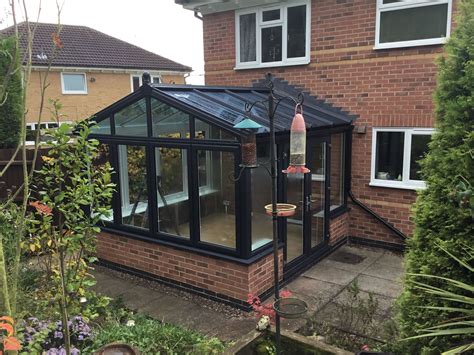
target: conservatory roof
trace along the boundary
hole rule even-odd
[[[269,92],[263,81],[254,82],[254,87],[234,87],[156,84],[143,85],[140,89],[105,109],[95,115],[95,120],[99,122],[107,117],[112,113],[122,109],[143,96],[151,96],[184,111],[216,124],[239,135],[244,134],[232,126],[249,117],[262,126],[257,133],[269,133],[269,120],[265,108],[261,105],[253,105],[249,116],[245,110],[245,104],[266,100]],[[317,98],[304,92],[303,114],[308,129],[316,129],[337,127],[350,125],[356,117]],[[281,101],[275,113],[275,132],[289,131],[295,111],[295,104],[290,100],[286,99]],[[278,98],[289,95],[296,96],[301,90],[288,84],[284,81],[274,78],[274,94]]]

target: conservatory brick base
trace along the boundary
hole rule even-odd
[[[272,287],[273,283],[273,254],[268,255],[249,265],[179,249],[173,247],[129,238],[109,233],[103,232],[98,236],[97,253],[100,260],[122,266],[136,272],[140,271],[177,286],[202,293],[213,298],[245,306],[247,298],[249,293],[260,295]],[[280,275],[282,275],[283,254],[280,249]]]

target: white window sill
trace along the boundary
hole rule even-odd
[[[257,69],[261,68],[280,67],[291,66],[306,65],[310,63],[310,59],[308,58],[304,58],[304,59],[296,61],[286,61],[274,62],[264,63],[256,64],[258,63],[246,64],[238,64],[237,63],[233,70]]]
[[[422,190],[426,188],[426,186],[424,182],[413,183],[407,182],[394,181],[384,180],[372,180],[369,184],[369,186],[376,187],[394,188],[396,189],[417,190]]]
[[[67,92],[62,92],[63,95],[87,95],[88,93],[89,92],[79,91],[75,92],[69,91]]]
[[[376,44],[373,48],[374,50],[391,49],[397,48],[414,47],[420,46],[437,45],[442,45],[446,43],[447,39],[446,37],[442,37],[444,38],[428,39],[420,40],[406,41],[383,43]]]

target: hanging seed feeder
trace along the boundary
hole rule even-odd
[[[244,168],[254,168],[258,166],[257,161],[256,140],[256,136],[255,134],[262,126],[256,122],[248,118],[246,118],[234,126],[234,128],[241,129],[245,130],[247,134],[242,138],[241,153],[241,162],[240,166]]]
[[[290,137],[290,163],[289,167],[285,170],[283,170],[283,173],[290,174],[307,173],[311,171],[305,167],[306,157],[305,158],[306,146],[306,126],[304,118],[302,114],[302,109],[301,105],[297,105],[295,109],[295,115],[292,122],[291,126]],[[299,107],[301,113],[297,111]]]

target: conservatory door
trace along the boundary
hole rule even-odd
[[[326,167],[327,161],[327,141],[324,139],[309,138],[307,145],[307,166],[311,172],[306,176],[305,191],[305,209],[306,213],[305,220],[305,238],[307,250],[314,251],[320,246],[325,244],[327,231],[327,205],[326,201],[327,191],[327,171]]]

